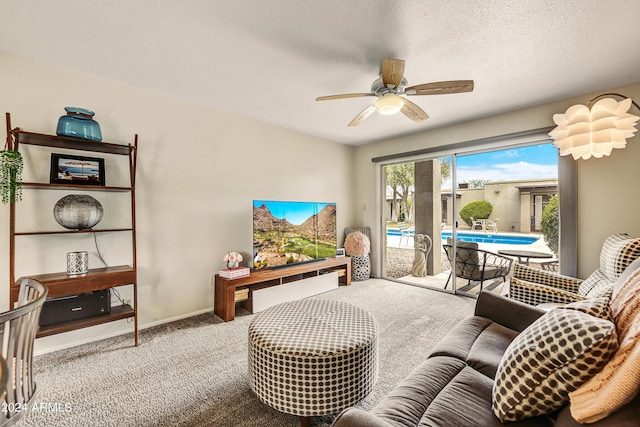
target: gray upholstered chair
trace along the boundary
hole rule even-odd
[[[4,400],[6,410],[0,411],[0,426],[6,426],[14,424],[33,404],[33,399],[36,389],[33,366],[33,353],[35,337],[38,330],[40,312],[48,292],[47,288],[39,282],[28,278],[21,281],[19,297],[15,308],[7,312],[0,314],[0,321],[2,325],[0,332],[0,341],[2,345],[2,356],[6,363],[6,382],[2,384],[6,389]]]
[[[625,234],[614,234],[606,239],[601,250],[599,268],[587,278],[583,280],[519,264],[515,265],[508,295],[513,299],[532,305],[547,304],[547,303],[566,304],[591,298],[604,297],[610,297],[613,290],[613,285],[624,270],[636,259],[640,257],[640,238],[632,238]]]

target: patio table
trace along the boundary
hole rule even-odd
[[[531,258],[546,259],[554,258],[552,254],[542,252],[521,250],[502,249],[497,251],[499,254],[518,258],[518,262],[525,265],[529,265],[529,261]]]

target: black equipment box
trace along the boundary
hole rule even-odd
[[[106,289],[81,294],[47,299],[44,303],[41,312],[39,324],[42,327],[51,325],[110,313],[111,309],[110,289]]]

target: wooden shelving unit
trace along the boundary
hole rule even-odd
[[[106,191],[110,192],[117,191],[131,191],[131,187],[104,186],[88,185],[61,184],[53,183],[43,183],[27,182],[23,182],[23,188],[46,189],[64,189],[84,191]]]
[[[136,316],[135,309],[128,305],[120,305],[118,306],[111,306],[111,313],[78,320],[73,322],[73,325],[69,325],[70,322],[54,325],[44,327],[40,327],[36,337],[43,337],[70,331],[73,330],[103,324],[103,323],[131,318]]]
[[[29,145],[43,146],[57,148],[63,148],[84,151],[107,153],[112,154],[129,155],[133,146],[129,145],[116,144],[104,142],[99,142],[88,140],[44,134],[23,131],[18,128],[10,130],[10,116],[8,116],[9,129],[14,135],[19,137],[19,143]]]
[[[6,112],[7,136],[7,149],[18,151],[22,144],[128,156],[131,187],[64,184],[37,182],[23,182],[23,190],[69,190],[88,191],[129,192],[131,197],[131,227],[107,229],[88,230],[30,231],[16,232],[16,204],[10,203],[10,297],[12,305],[18,298],[20,279],[16,280],[15,274],[16,246],[16,237],[23,236],[121,232],[131,232],[132,256],[132,265],[119,266],[91,269],[85,274],[70,276],[66,272],[30,275],[28,276],[46,285],[49,290],[48,296],[52,298],[133,285],[133,298],[132,305],[126,304],[112,306],[110,313],[39,328],[38,338],[124,319],[133,318],[134,324],[135,345],[139,346],[137,287],[136,226],[135,203],[135,181],[138,140],[138,134],[135,135],[134,144],[127,145],[93,141],[29,132],[16,128],[12,128],[10,114]]]
[[[251,293],[256,290],[280,285],[323,274],[327,272],[338,272],[339,282],[347,286],[351,285],[351,257],[334,257],[318,261],[272,269],[260,270],[252,270],[249,276],[233,279],[222,278],[219,274],[215,274],[215,292],[214,313],[225,322],[235,320],[235,302],[241,302],[251,311]]]

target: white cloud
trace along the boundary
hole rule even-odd
[[[496,152],[491,156],[495,159],[505,158],[516,158],[524,156],[525,154],[522,150],[516,149],[512,149],[510,150],[504,150]]]
[[[522,161],[521,162],[475,165],[458,167],[457,172],[457,182],[467,182],[473,179],[481,179],[491,181],[531,180],[540,179],[557,179],[557,165],[538,164]],[[451,188],[451,180],[449,179],[442,184],[442,188]]]

